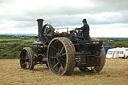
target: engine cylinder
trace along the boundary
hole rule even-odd
[[[40,42],[34,41],[36,42],[33,42],[32,46],[32,50],[36,53],[40,53],[43,54],[47,52],[47,46],[44,45]]]

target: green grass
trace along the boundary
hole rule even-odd
[[[25,47],[31,47],[33,41],[36,41],[34,39],[28,38],[29,39],[23,38],[14,38],[6,37],[8,38],[2,37],[4,38],[0,37],[0,59],[15,59],[19,58],[20,53],[24,46]]]
[[[17,38],[0,38],[0,41],[18,41],[23,39]]]
[[[17,41],[28,42],[32,42],[36,40],[34,39],[25,39],[23,40],[19,38],[0,38],[0,41]]]
[[[33,43],[31,42],[35,41],[35,39],[28,39],[24,40],[21,41],[25,42],[28,42]]]
[[[106,46],[112,46],[113,48],[120,47],[128,47],[128,41],[124,41],[120,42],[105,42],[103,43],[105,47]]]

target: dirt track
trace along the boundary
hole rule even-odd
[[[19,64],[19,60],[11,60],[7,59],[9,60],[0,60],[0,85],[128,85],[128,59],[107,59],[106,62],[104,69],[98,74],[91,74],[80,72],[78,68],[75,69],[74,73],[70,76],[57,76],[51,73],[45,65],[36,65],[34,69],[35,70],[24,70],[20,68]]]

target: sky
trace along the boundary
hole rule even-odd
[[[72,29],[80,27],[82,27],[82,20],[83,18],[87,19],[87,21],[90,27],[90,36],[93,37],[128,37],[128,17],[127,19],[128,13],[128,0],[0,0],[0,34],[6,33],[27,34],[36,34],[38,33],[38,29],[36,20],[40,18],[44,19],[44,24],[49,23],[55,28],[68,28]]]

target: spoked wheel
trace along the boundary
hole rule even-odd
[[[26,47],[22,49],[24,50],[21,51],[20,58],[20,65],[22,69],[28,69],[32,70],[34,67],[33,61],[34,55],[34,54],[31,48],[30,47]]]
[[[53,73],[57,75],[69,75],[73,72],[75,65],[75,48],[71,41],[67,38],[54,38],[50,43],[48,47],[48,52],[47,50],[48,54],[47,53],[48,57],[48,63],[49,67],[52,72]]]
[[[79,67],[79,68],[82,72],[86,72],[99,73],[103,68],[105,63],[105,59],[106,59],[104,47],[102,45],[102,49],[100,50],[101,64],[100,66],[86,67]]]

